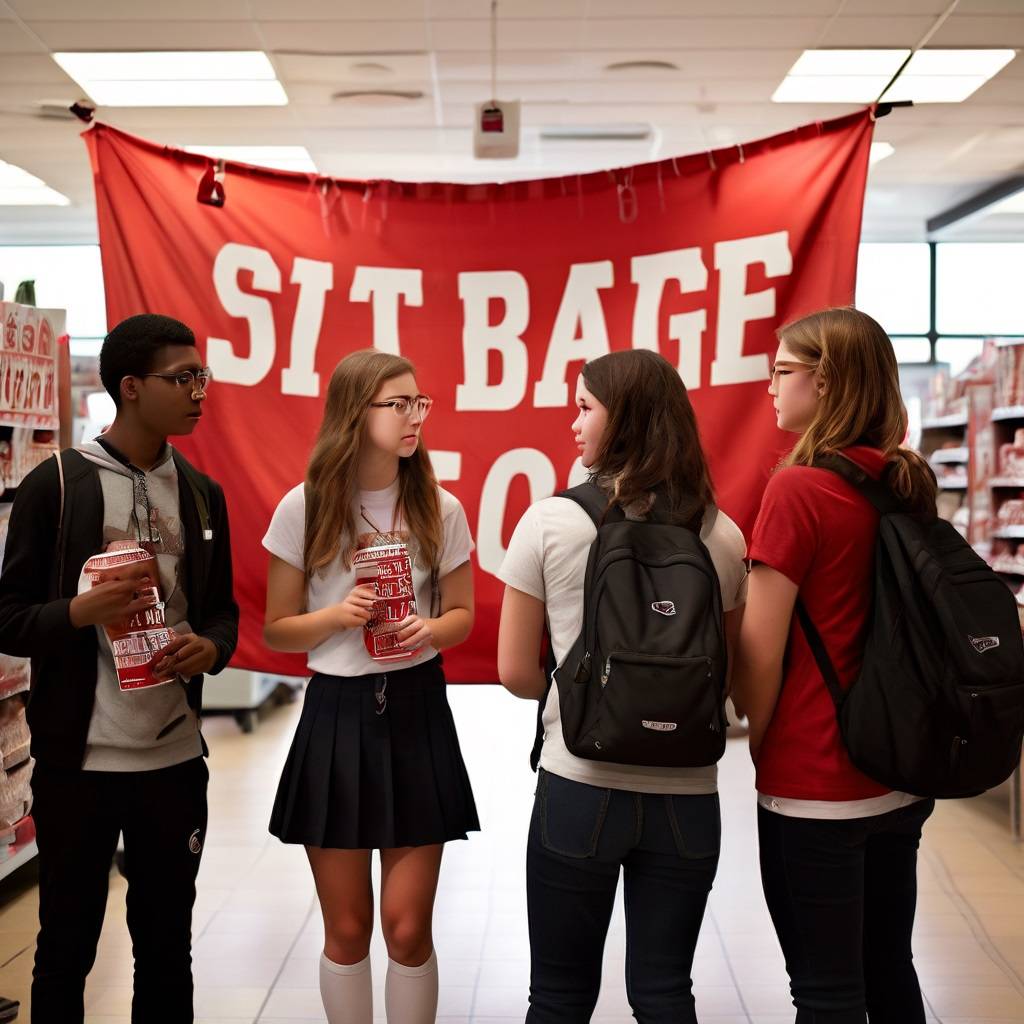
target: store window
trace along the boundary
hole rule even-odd
[[[856,306],[877,320],[890,335],[926,335],[930,329],[930,256],[928,243],[865,243],[860,246],[856,287]],[[920,361],[915,357],[906,360],[912,362]],[[930,351],[924,358],[930,358]]]
[[[936,362],[948,364],[950,375],[955,376],[961,373],[975,357],[981,354],[985,339],[972,338],[942,337],[937,340],[935,348]]]
[[[0,246],[0,280],[4,287],[4,298],[13,300],[18,284],[25,280],[35,280],[36,302],[40,307],[67,309],[66,329],[72,340],[72,354],[98,354],[100,340],[106,333],[106,309],[99,247],[94,245]]]
[[[1024,334],[1024,289],[1021,284],[1024,271],[1024,243],[942,243],[936,246],[936,331],[944,335],[975,335],[1008,336]]]

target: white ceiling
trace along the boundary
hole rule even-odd
[[[0,243],[96,240],[91,178],[77,123],[40,119],[35,110],[40,102],[71,103],[81,92],[48,55],[60,50],[259,49],[268,51],[291,101],[281,108],[100,108],[99,118],[126,130],[168,144],[299,144],[307,146],[322,173],[353,177],[465,180],[503,180],[618,166],[746,141],[855,109],[844,105],[772,104],[769,98],[804,47],[914,47],[936,25],[951,0],[499,0],[499,98],[523,100],[523,153],[514,163],[471,160],[472,105],[490,97],[488,0],[0,0],[0,159],[23,167],[72,199],[70,208],[0,208]],[[964,103],[898,110],[878,123],[875,139],[892,143],[897,151],[871,172],[864,239],[923,239],[925,220],[1024,167],[1024,59],[1023,54]],[[962,0],[928,42],[931,47],[1024,47],[1024,0]],[[541,142],[544,125],[639,122],[652,123],[655,132],[643,142]],[[336,90],[370,87],[421,89],[424,99],[390,105],[331,99]],[[962,237],[1024,237],[1024,216],[985,219],[957,233]],[[608,71],[607,64],[635,60],[670,60],[679,71]],[[365,63],[384,64],[389,73],[359,68]]]

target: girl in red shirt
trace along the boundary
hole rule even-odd
[[[878,514],[865,498],[837,474],[811,466],[818,455],[838,452],[887,485],[915,512],[935,515],[936,482],[925,460],[900,446],[908,428],[893,348],[883,329],[871,317],[848,307],[817,312],[782,329],[769,389],[781,428],[798,435],[797,443],[766,489],[751,541],[752,570],[734,677],[734,700],[749,716],[751,753],[757,769],[760,860],[764,892],[785,958],[798,1024],[865,1024],[924,1024],[924,1011],[910,947],[916,900],[916,861],[922,826],[935,802],[890,790],[863,775],[851,763],[839,734],[834,705],[793,612],[798,595],[819,631],[844,688],[852,684],[860,670],[870,605]]]

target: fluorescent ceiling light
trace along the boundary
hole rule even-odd
[[[876,99],[892,78],[890,74],[877,75],[839,76],[787,76],[772,95],[771,100],[778,103],[794,102],[803,103],[870,103]]]
[[[84,86],[91,81],[126,81],[203,80],[207,81],[276,80],[276,75],[268,56],[263,51],[176,51],[116,52],[61,52],[53,54],[55,60],[67,74]]]
[[[908,48],[896,49],[817,49],[805,50],[788,72],[787,76],[867,76],[886,75],[890,78],[895,74],[911,52]]]
[[[288,99],[267,55],[260,51],[156,51],[152,52],[56,53],[54,59],[88,94],[97,105],[134,107],[149,106],[270,106],[287,104]]]
[[[964,101],[1009,63],[1017,53],[1011,49],[991,49],[987,50],[922,50],[914,54],[903,73],[886,93],[883,99],[893,101],[910,100],[916,103],[942,102],[951,103]]]
[[[318,169],[305,146],[291,145],[268,145],[264,146],[228,145],[223,146],[204,144],[184,146],[188,152],[203,154],[216,158],[283,170],[316,173]]]
[[[891,80],[910,53],[910,49],[812,49],[803,51],[772,96],[772,102],[827,103],[868,103],[874,101]]]
[[[924,49],[913,54],[907,49],[874,49],[848,50],[814,49],[804,51],[772,96],[773,102],[832,103],[857,103],[874,101],[906,61],[906,66],[882,98],[895,102],[908,100],[918,103],[964,101],[1016,56],[1014,49]]]
[[[0,161],[0,206],[31,206],[54,205],[65,206],[70,205],[70,200],[66,197],[48,186],[40,179],[17,166]]]
[[[651,134],[652,128],[649,123],[609,123],[605,124],[549,125],[541,127],[539,134],[540,140],[583,141],[606,141],[611,140],[634,141],[646,140]]]
[[[869,164],[873,165],[885,159],[893,154],[895,150],[894,146],[887,142],[872,142],[870,149]]]
[[[946,76],[979,75],[989,78],[993,76],[1010,62],[1016,55],[1015,49],[926,49],[915,52],[902,75],[906,76],[923,75],[929,76],[940,75]]]

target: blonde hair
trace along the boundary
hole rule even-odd
[[[307,469],[304,550],[304,564],[307,577],[332,563],[340,554],[343,566],[349,570],[358,531],[354,506],[358,491],[358,471],[369,406],[383,383],[405,373],[415,373],[414,365],[404,358],[367,348],[346,356],[335,368],[328,387],[324,415]],[[399,490],[397,507],[419,550],[413,554],[422,568],[434,569],[439,564],[443,534],[438,485],[423,440],[411,456],[399,459]]]
[[[818,311],[782,327],[776,335],[798,359],[816,368],[815,379],[823,391],[813,420],[783,463],[787,465],[811,465],[816,457],[859,444],[879,448],[888,460],[885,481],[914,513],[932,516],[936,515],[937,482],[931,468],[920,454],[903,446],[908,424],[907,412],[900,392],[897,361],[889,337],[874,319],[850,306]]]

